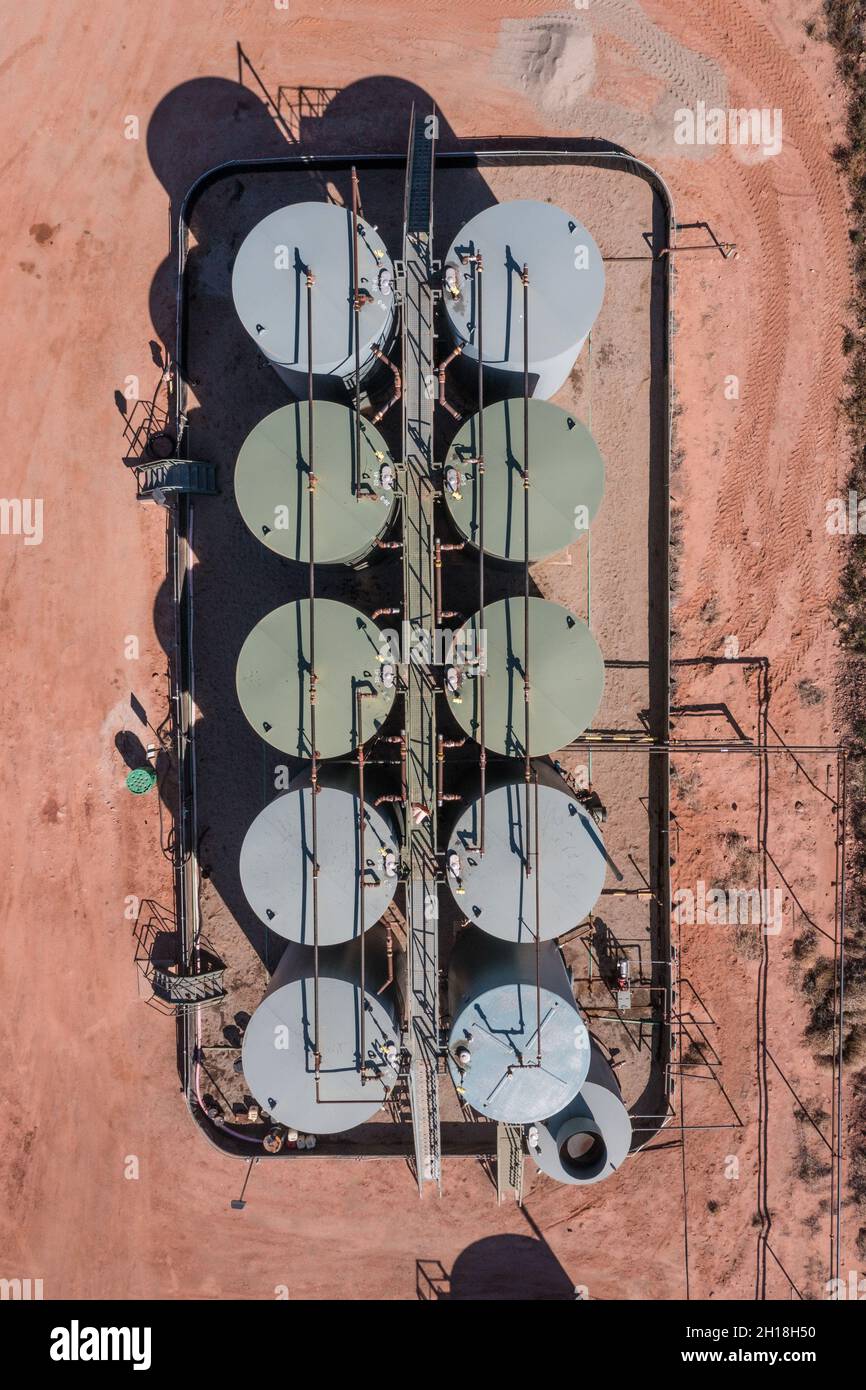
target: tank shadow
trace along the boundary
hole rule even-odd
[[[574,1285],[544,1239],[526,1235],[502,1234],[475,1241],[456,1258],[449,1277],[440,1261],[416,1260],[416,1290],[418,1299],[425,1301],[574,1301],[576,1296]]]

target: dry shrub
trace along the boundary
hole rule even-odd
[[[805,930],[793,940],[792,951],[794,959],[799,961],[805,959],[813,954],[816,948],[817,938],[815,930],[808,925]]]
[[[719,837],[725,852],[727,863],[729,885],[733,887],[758,887],[757,865],[758,861],[757,851],[750,843],[746,836],[735,830],[729,830],[721,833]]]
[[[826,699],[826,693],[809,678],[804,678],[797,683],[797,692],[803,705],[809,707],[820,705]]]
[[[763,927],[757,923],[737,923],[734,927],[734,941],[736,953],[740,958],[752,961],[760,959],[763,953]]]

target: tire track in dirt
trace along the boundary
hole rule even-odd
[[[749,337],[748,393],[726,454],[717,525],[712,531],[700,575],[700,595],[680,610],[680,618],[691,619],[712,591],[711,577],[724,550],[738,546],[738,565],[752,590],[743,599],[739,634],[750,646],[766,631],[776,608],[777,585],[767,585],[767,575],[780,582],[793,565],[797,580],[797,609],[803,618],[785,656],[774,667],[777,682],[789,679],[826,625],[826,608],[834,589],[833,568],[822,565],[817,583],[814,552],[804,543],[807,534],[823,517],[822,501],[831,494],[835,476],[833,462],[843,370],[840,360],[839,318],[848,261],[844,197],[840,182],[826,158],[826,112],[801,67],[784,52],[775,36],[739,6],[710,1],[689,20],[703,31],[712,50],[722,50],[735,70],[746,74],[760,89],[765,103],[782,108],[787,143],[794,148],[814,197],[824,273],[816,313],[816,366],[795,445],[780,462],[781,496],[777,499],[765,450],[778,417],[784,352],[773,367],[771,359],[787,336],[780,336],[779,305],[789,303],[791,259],[785,248],[773,171],[765,166],[744,170],[744,180],[761,250],[760,311]],[[742,510],[747,498],[757,503],[766,542],[759,553],[741,553]]]
[[[760,516],[768,512],[769,485],[766,462],[781,389],[784,362],[775,345],[786,340],[790,318],[787,262],[781,261],[772,280],[759,282],[746,349],[746,367],[740,378],[746,383],[741,408],[726,450],[716,502],[716,516],[709,535],[694,597],[677,607],[677,620],[694,621],[716,592],[714,577],[722,553],[736,550],[736,567],[753,590],[765,557],[757,559],[742,547],[743,512],[747,502],[754,499]],[[748,203],[763,259],[770,256],[781,235],[776,200],[762,196],[768,183],[764,171],[732,170]],[[759,626],[744,607],[738,613],[738,631],[744,646],[759,635]]]
[[[738,73],[761,105],[783,108],[786,153],[812,199],[794,209],[782,203],[778,169],[765,165],[744,170],[741,180],[760,259],[748,281],[759,312],[749,314],[747,341],[748,374],[741,409],[727,446],[714,524],[702,529],[708,546],[701,562],[699,595],[677,614],[692,620],[691,637],[700,605],[714,592],[713,577],[726,557],[736,576],[736,618],[742,649],[749,650],[767,633],[776,688],[803,671],[804,656],[828,633],[827,604],[833,593],[837,563],[822,532],[823,501],[835,491],[834,450],[838,440],[838,406],[844,372],[840,339],[850,261],[846,225],[846,198],[829,157],[828,110],[815,91],[807,65],[798,64],[775,36],[740,5],[710,1],[688,19],[712,52],[723,52],[734,85]],[[755,1297],[767,1297],[767,1254],[772,1222],[789,1193],[786,1150],[773,1117],[765,1051],[770,1016],[778,1021],[779,985],[769,955],[769,939],[764,935],[756,998],[755,1083],[757,1088],[758,1232]],[[806,390],[790,423],[784,416],[792,397],[788,374],[802,356],[792,352],[791,327],[811,351]],[[768,769],[763,761],[758,843],[767,846],[769,800]],[[750,504],[749,536],[745,537],[743,511]],[[781,320],[773,298],[785,301],[785,317]],[[754,548],[744,541],[760,534],[763,545]],[[794,307],[804,300],[811,317]],[[763,711],[770,689],[763,689]]]

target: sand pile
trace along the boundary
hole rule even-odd
[[[500,84],[522,91],[550,126],[576,135],[609,139],[640,155],[703,158],[714,153],[712,146],[675,144],[675,111],[704,102],[707,107],[728,107],[727,86],[722,70],[711,60],[693,51],[653,24],[634,0],[595,0],[585,9],[558,13],[536,20],[503,20],[490,74]]]

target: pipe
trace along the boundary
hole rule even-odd
[[[434,572],[435,584],[434,588],[435,610],[434,620],[436,627],[439,627],[443,618],[452,618],[458,616],[456,611],[442,609],[442,556],[444,552],[460,551],[464,548],[465,542],[442,543],[437,537],[434,547]]]
[[[462,800],[462,797],[455,794],[446,796],[444,792],[444,777],[445,749],[461,747],[467,742],[466,737],[447,739],[441,734],[437,734],[437,805],[441,806],[446,800]]]
[[[436,537],[434,545],[434,593],[435,607],[434,624],[436,628],[440,627],[444,615],[442,605],[442,541]]]
[[[386,403],[372,418],[371,424],[377,425],[384,416],[402,397],[402,380],[400,371],[391,360],[378,346],[374,346],[371,353],[379,360],[388,366],[394,376],[394,387],[392,396]]]
[[[360,974],[360,1072],[362,1088],[365,1083],[364,1069],[366,1052],[365,1040],[365,974],[366,970],[365,951],[366,924],[365,917],[365,894],[364,890],[366,879],[365,839],[364,751],[361,725],[362,717],[361,692],[357,691],[358,747],[357,751],[358,765],[359,827],[359,922],[361,945]]]
[[[386,743],[399,744],[400,750],[400,764],[401,794],[399,798],[381,797],[373,804],[377,806],[384,800],[398,800],[404,803],[408,801],[407,767],[407,745],[405,729],[400,734],[383,737],[381,741]]]
[[[463,352],[463,346],[458,344],[443,361],[437,369],[438,385],[439,389],[438,396],[438,404],[443,407],[457,420],[461,419],[460,413],[451,407],[446,398],[445,391],[445,377],[446,371],[451,362]]]
[[[480,809],[479,844],[477,848],[479,856],[483,856],[485,840],[485,811],[487,751],[482,743],[479,760],[480,782]],[[483,673],[480,678],[482,682],[479,692],[482,712],[484,699],[483,686]]]
[[[394,978],[393,959],[394,955],[392,929],[390,924],[386,924],[386,952],[387,974],[386,980],[377,992],[377,997],[383,993],[393,982]]]
[[[375,691],[358,689],[356,693],[357,725],[358,746],[357,751],[359,811],[359,858],[360,880],[359,905],[360,951],[360,1072],[362,1088],[366,1083],[367,1078],[366,1069],[366,933],[365,890],[366,884],[365,836],[365,805],[364,774],[365,758],[362,725],[362,700],[375,696]]]
[[[444,739],[443,735],[437,734],[436,773],[437,795],[437,805],[441,807],[444,789]]]
[[[194,1080],[194,1087],[196,1099],[200,1109],[204,1115],[208,1115],[200,1094],[200,1074],[201,1070],[200,1055],[200,1010],[196,1009],[196,1042],[194,1052],[195,1061]],[[248,1135],[235,1128],[222,1124],[218,1128],[245,1142],[260,1146],[261,1138]]]

